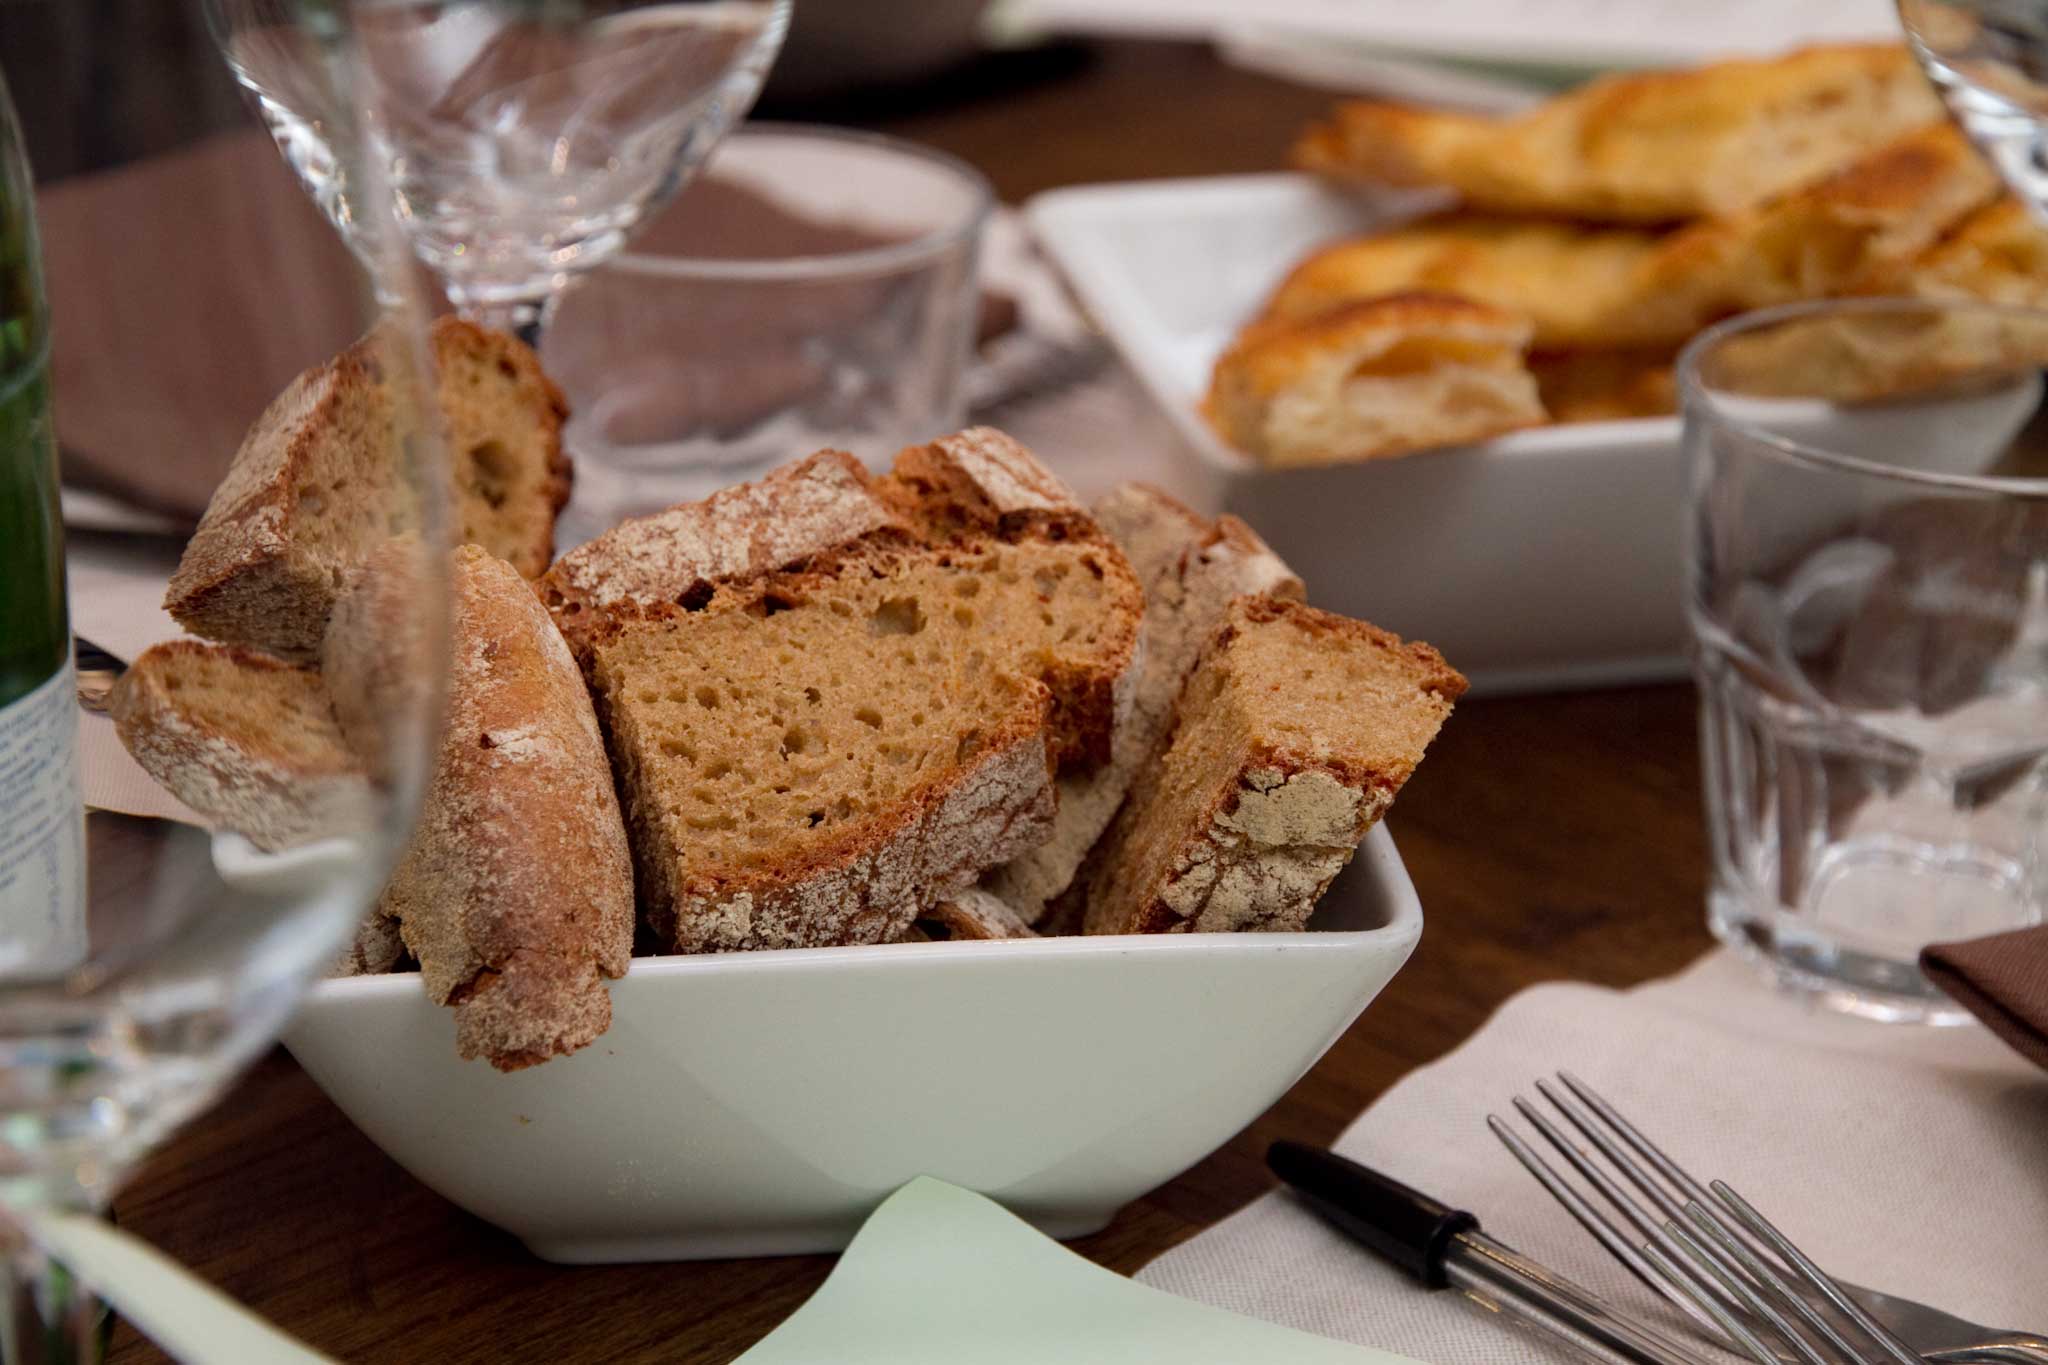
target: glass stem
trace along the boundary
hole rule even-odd
[[[104,1359],[113,1319],[105,1305],[65,1267],[30,1243],[13,1247],[5,1260],[5,1320],[0,1322],[0,1360],[7,1365],[96,1365]]]
[[[543,332],[554,311],[556,296],[551,294],[546,297],[483,305],[458,305],[458,310],[464,317],[481,325],[511,333],[538,353]]]

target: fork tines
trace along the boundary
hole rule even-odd
[[[1562,1090],[1547,1080],[1536,1081],[1537,1092],[1604,1160],[1581,1148],[1548,1112],[1518,1096],[1514,1108],[1593,1191],[1591,1196],[1574,1185],[1513,1127],[1490,1114],[1487,1126],[1540,1183],[1626,1268],[1691,1318],[1710,1338],[1765,1365],[1804,1361],[1806,1365],[1921,1365],[1921,1358],[1871,1316],[1735,1191],[1719,1180],[1703,1187],[1581,1080],[1561,1071]]]

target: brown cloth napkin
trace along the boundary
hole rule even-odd
[[[2032,1062],[2048,1070],[2048,924],[1956,943],[1932,945],[1921,951],[1920,966],[1929,979],[1988,1026],[1991,1031]]]
[[[39,202],[48,284],[55,320],[52,372],[64,481],[195,522],[252,422],[295,375],[348,345],[370,318],[366,277],[261,131],[219,135],[164,156],[50,185]],[[694,185],[635,241],[637,249],[711,256],[823,254],[889,240],[856,227],[798,219],[747,188],[707,178]],[[559,376],[574,401],[634,347],[607,317],[604,335],[582,338],[588,363]],[[750,298],[739,311],[694,320],[706,348],[731,350],[738,336],[778,330]],[[982,310],[983,337],[1015,326],[1016,310],[1008,300],[986,296]],[[796,310],[780,330],[798,336],[819,320]]]

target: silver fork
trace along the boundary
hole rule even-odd
[[[1538,1092],[1607,1162],[1603,1167],[1542,1109],[1518,1096],[1513,1102],[1518,1112],[1623,1221],[1618,1222],[1566,1179],[1510,1125],[1490,1114],[1487,1126],[1544,1187],[1625,1267],[1693,1320],[1711,1339],[1764,1365],[1914,1365],[1922,1361],[2048,1365],[2048,1339],[2032,1333],[1985,1328],[1918,1303],[1830,1278],[1724,1181],[1703,1187],[1589,1087],[1569,1073],[1560,1073],[1569,1097],[1545,1080],[1536,1082]],[[1613,1172],[1635,1188],[1633,1196]]]

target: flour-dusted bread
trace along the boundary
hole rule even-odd
[[[266,851],[278,851],[315,839],[366,829],[375,817],[375,793],[364,764],[345,742],[318,672],[253,651],[196,640],[177,640],[150,646],[133,661],[116,684],[111,707],[120,739],[141,767],[194,811],[222,827],[235,830]]]
[[[593,644],[642,620],[702,607],[718,585],[801,567],[819,555],[870,540],[905,540],[912,534],[899,509],[860,462],[845,452],[825,450],[777,469],[757,481],[728,487],[702,500],[628,520],[562,556],[539,581],[539,591],[573,651],[587,665]]]
[[[1209,418],[1230,442],[1268,465],[1287,467],[1372,459],[1477,440],[1542,422],[1545,416],[1522,357],[1531,337],[1531,324],[1517,315],[1451,295],[1401,294],[1347,304],[1299,322],[1268,320],[1249,325],[1216,364],[1207,403]]]
[[[382,911],[396,920],[432,999],[454,1008],[458,1052],[510,1071],[585,1047],[609,1027],[611,1003],[603,981],[626,972],[635,922],[631,863],[603,742],[580,671],[531,587],[512,566],[471,545],[452,555],[453,624],[447,715],[418,828],[381,898]]]
[[[562,557],[539,584],[543,599],[588,671],[596,644],[643,623],[699,610],[722,585],[743,584],[860,547],[967,544],[1018,547],[1004,572],[1028,571],[1043,597],[1067,604],[1054,618],[1011,622],[1031,643],[1037,676],[1052,690],[1054,755],[1062,767],[1106,762],[1116,725],[1128,706],[1144,594],[1121,554],[1062,483],[1019,443],[990,428],[974,428],[899,452],[892,474],[876,477],[843,452],[821,451],[762,478],[621,526]]]
[[[989,874],[988,887],[1027,922],[1038,922],[1050,904],[1072,885],[1087,855],[1108,826],[1138,770],[1170,722],[1175,700],[1205,641],[1213,634],[1231,600],[1243,595],[1299,599],[1305,594],[1301,580],[1243,521],[1231,516],[1204,518],[1159,489],[1126,483],[1105,494],[1092,508],[1095,520],[1123,551],[1145,590],[1142,645],[1130,713],[1117,732],[1110,763],[1061,776],[1052,833],[1045,843]]]
[[[827,566],[726,587],[706,606],[597,641],[592,674],[625,798],[646,922],[664,951],[691,952],[885,942],[899,937],[921,911],[1042,838],[1053,811],[1051,693],[1027,668],[1017,618],[1040,607],[1029,566],[1007,545],[972,549],[866,548]],[[1055,590],[1046,608],[1057,615],[1085,604]]]
[[[1091,861],[1085,925],[1090,934],[1302,928],[1319,897],[1404,784],[1466,685],[1432,648],[1296,602],[1241,598],[1232,604],[1181,695],[1173,729],[1141,772],[1119,816]]]
[[[1693,69],[1607,76],[1515,117],[1492,118],[1364,101],[1343,103],[1296,146],[1297,165],[1345,179],[1450,190],[1477,209],[1605,222],[1661,222],[1738,214],[1834,170],[1887,140],[1942,117],[1939,105],[1910,54],[1898,43],[1812,47],[1774,58],[1726,61]]]
[[[381,328],[326,364],[300,375],[257,420],[213,498],[169,586],[164,604],[193,633],[303,661],[316,656],[339,586],[370,551],[416,521],[402,471],[399,386],[389,376],[404,373],[400,333]],[[554,518],[569,493],[569,467],[559,441],[567,406],[529,349],[515,339],[450,317],[437,320],[431,337],[437,392],[453,486],[452,512],[460,537],[506,559],[527,576],[539,575],[551,556]]]

